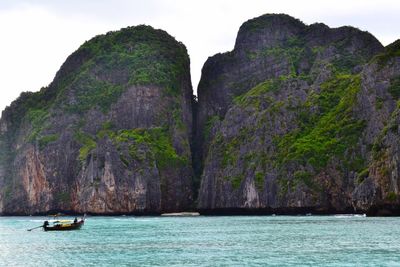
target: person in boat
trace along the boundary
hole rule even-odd
[[[44,221],[43,227],[45,228],[45,227],[49,226],[49,222],[48,221]]]
[[[76,216],[73,223],[76,224],[78,223],[77,217]]]

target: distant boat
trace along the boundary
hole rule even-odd
[[[82,218],[78,221],[77,219],[73,220],[58,220],[50,222],[49,221],[45,221],[43,225],[44,232],[45,231],[59,231],[76,230],[80,229],[83,225],[85,220],[85,218]]]
[[[74,220],[48,220],[44,221],[43,225],[29,229],[27,230],[30,231],[40,228],[43,228],[44,231],[58,231],[77,230],[79,229],[84,225],[86,213],[79,221],[76,217]]]

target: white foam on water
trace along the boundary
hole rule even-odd
[[[335,218],[347,218],[362,217],[366,217],[366,214],[337,214],[339,215],[334,215]]]
[[[134,220],[136,219],[133,217],[129,217],[121,216],[125,218],[113,218],[113,220],[119,221]]]

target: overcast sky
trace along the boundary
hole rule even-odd
[[[49,84],[65,59],[85,41],[96,35],[119,29],[123,27],[141,24],[147,24],[164,30],[186,45],[191,59],[191,70],[193,87],[196,92],[202,66],[207,58],[217,53],[232,50],[238,29],[244,21],[266,13],[285,13],[300,19],[307,24],[322,22],[332,27],[351,25],[370,32],[386,45],[400,38],[400,2],[396,0],[297,0],[203,0],[199,1],[185,0],[38,0],[0,0],[0,111],[17,98],[22,91],[36,91]]]

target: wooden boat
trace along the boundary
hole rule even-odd
[[[50,221],[45,221],[42,227],[43,227],[44,231],[61,231],[76,230],[80,229],[83,225],[85,221],[85,217],[84,217],[79,220],[75,219],[76,220],[60,220]]]

